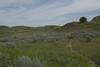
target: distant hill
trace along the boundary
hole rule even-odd
[[[84,31],[96,31],[100,30],[100,15],[95,17],[92,19],[92,20],[85,23],[81,23],[78,21],[68,23],[62,26],[51,25],[40,27],[34,27],[20,26],[9,27],[7,26],[0,26],[0,30],[2,31],[5,30],[3,31],[10,29],[10,31],[13,30],[18,30],[19,32],[19,30],[23,31],[21,30],[26,31],[32,31],[30,32],[35,31],[40,31],[38,32],[42,31],[40,32],[44,31],[42,32],[49,31],[64,31],[68,32],[75,31],[81,31],[79,30]]]
[[[100,15],[95,17],[90,21],[96,23],[98,23],[96,22],[100,23]]]
[[[78,22],[74,22],[68,23],[57,29],[55,30],[62,31],[68,31],[66,32],[75,31],[99,31],[100,29],[100,16],[97,16],[95,17],[90,21],[83,23]]]
[[[92,19],[92,20],[85,23],[81,23],[78,21],[68,23],[62,26],[52,25],[45,26],[39,27],[34,27],[20,26],[9,27],[7,26],[0,26],[0,30],[4,31],[2,30],[9,30],[7,29],[14,30],[23,30],[36,31],[44,31],[42,32],[47,31],[68,31],[66,32],[71,31],[77,31],[81,30],[85,31],[83,30],[87,31],[96,30],[100,30],[100,15],[95,17]]]

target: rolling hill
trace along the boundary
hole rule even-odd
[[[57,26],[53,25],[41,27],[36,27],[18,26],[11,27],[5,26],[0,26],[0,67],[37,67],[100,67],[100,16],[96,16],[90,21],[82,23],[80,23],[80,21],[71,22],[66,24],[62,26]],[[3,58],[5,59],[2,59]]]

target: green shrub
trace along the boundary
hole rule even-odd
[[[79,21],[80,19],[80,23],[84,23],[87,22],[87,18],[85,17],[80,17]]]
[[[14,62],[13,67],[44,67],[42,63],[37,59],[32,60],[30,57],[26,56],[19,56]]]

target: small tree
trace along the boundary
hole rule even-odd
[[[79,23],[82,23],[87,22],[87,18],[85,17],[81,17],[79,21],[81,22]]]

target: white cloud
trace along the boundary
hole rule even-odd
[[[76,13],[81,12],[86,12],[95,10],[100,9],[100,0],[74,0],[74,2],[68,6],[69,5],[65,6],[64,6],[60,8],[52,9],[44,10],[44,11],[40,13],[40,15],[45,14],[45,16],[54,17],[54,16],[58,16],[66,14]],[[52,4],[55,6],[56,6],[56,4]],[[51,6],[52,6],[52,5],[51,4]],[[50,7],[50,6],[49,5],[49,7]],[[48,7],[47,6],[47,8],[48,8]],[[41,7],[41,9],[42,9],[42,8]]]
[[[29,19],[40,20],[44,19],[42,20],[48,19],[52,19],[52,18],[66,14],[76,13],[81,12],[93,11],[94,10],[100,9],[100,3],[99,5],[100,1],[98,0],[87,0],[89,1],[85,0],[75,0],[72,4],[65,6],[63,6],[59,8],[54,8],[52,7],[59,6],[58,2],[56,3],[50,4],[52,5],[47,5],[41,6],[41,7],[34,10],[25,11],[25,14],[24,12],[18,16],[23,16],[26,17],[24,16],[31,18]]]
[[[13,6],[20,7],[24,7],[34,4],[40,0],[0,0],[0,8],[5,7]]]
[[[43,20],[44,22],[47,21],[45,22],[50,23],[51,20],[58,17],[62,16],[61,17],[66,14],[66,15],[68,14],[79,13],[92,11],[100,9],[100,0],[73,0],[72,3],[68,4],[65,4],[68,2],[64,0],[56,0],[53,2],[48,4],[42,3],[43,4],[38,7],[34,9],[35,8],[28,9],[30,8],[25,7],[31,5],[32,5],[36,6],[34,4],[37,2],[42,2],[39,0],[2,0],[2,1],[0,0],[0,7],[6,7],[12,4],[14,4],[20,8],[12,10],[11,11],[7,10],[2,10],[1,8],[0,13],[0,21],[1,21],[0,23],[4,24],[1,22],[8,23],[14,23],[12,24],[16,23],[20,25],[20,21],[21,23],[22,24],[30,22],[33,24],[40,23],[41,25],[41,20],[44,25]],[[58,20],[57,19],[51,22],[56,22],[65,20],[63,18],[60,20],[59,21],[59,17]]]

